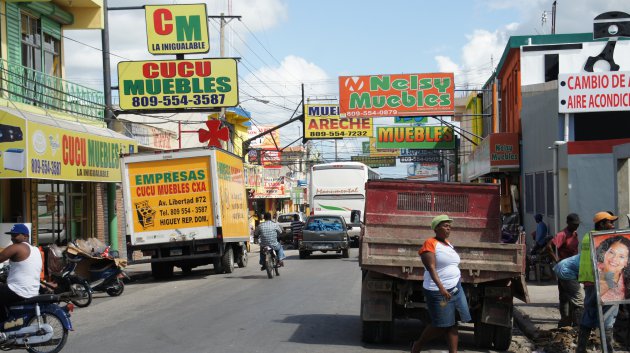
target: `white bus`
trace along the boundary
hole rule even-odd
[[[353,226],[353,229],[348,232],[353,241],[357,244],[360,233],[360,221],[355,219],[356,223],[352,223],[351,218],[351,210],[360,210],[363,216],[365,205],[365,183],[369,180],[379,178],[379,174],[371,168],[360,162],[335,162],[315,165],[311,169],[309,183],[309,202],[311,211],[311,215],[338,215],[343,216],[347,224]]]

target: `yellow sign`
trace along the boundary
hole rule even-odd
[[[211,204],[212,199],[209,169],[209,157],[195,157],[191,158],[143,162],[128,164],[130,194],[133,210],[133,225],[135,233],[150,231],[169,230],[177,228],[209,227],[214,225]]]
[[[118,78],[120,101],[120,107],[126,110],[200,108],[234,107],[238,105],[238,78],[235,59],[199,59],[201,60],[139,61],[123,61],[118,64]]]
[[[217,150],[216,157],[217,161],[218,182],[221,210],[221,216],[222,234],[224,238],[229,237],[238,237],[249,236],[247,201],[245,187],[245,180],[244,169],[242,160],[227,153],[219,153]]]
[[[373,137],[372,119],[360,117],[356,118],[339,118],[339,105],[321,104],[305,105],[304,126],[304,137],[307,139],[347,138],[362,137]]]
[[[26,142],[27,137],[25,120],[3,111],[0,111],[0,178],[4,179],[11,178],[23,178],[27,176],[28,166],[26,159],[26,155],[27,151]]]
[[[377,149],[376,146],[377,142],[377,138],[370,138],[369,141],[369,148],[370,152],[369,155],[375,157],[385,157],[392,156],[396,157],[400,155],[400,150],[398,149]]]
[[[149,52],[156,55],[171,54],[179,54],[206,53],[210,50],[207,20],[206,4],[189,4],[187,5],[145,5],[145,12],[147,31],[147,42]]]

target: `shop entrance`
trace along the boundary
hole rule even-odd
[[[93,215],[87,211],[94,208],[87,205],[92,205],[93,183],[40,181],[37,188],[37,245],[43,245],[55,243],[60,245],[79,238],[87,238],[93,229]]]

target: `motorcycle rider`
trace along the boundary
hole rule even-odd
[[[271,214],[267,211],[264,215],[264,222],[257,226],[254,236],[259,238],[259,242],[261,249],[268,245],[276,251],[279,261],[278,266],[284,266],[283,260],[285,256],[282,246],[278,241],[277,237],[282,234],[282,230],[279,225],[271,220]],[[260,258],[261,272],[266,269],[264,262],[264,254],[262,250],[260,253]]]
[[[11,240],[13,244],[4,249],[0,254],[0,263],[9,260],[10,267],[8,276],[7,283],[0,283],[0,322],[6,321],[7,316],[7,307],[9,304],[33,297],[39,294],[40,282],[40,275],[42,268],[42,262],[41,255],[38,249],[28,243],[30,232],[27,226],[23,224],[14,224],[10,231],[5,233],[11,235]]]

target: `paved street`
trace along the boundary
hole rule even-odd
[[[408,352],[410,341],[417,337],[421,328],[419,321],[397,321],[398,332],[393,343],[388,345],[363,345],[360,339],[361,327],[359,315],[360,287],[361,282],[356,249],[352,249],[350,259],[321,254],[299,261],[297,251],[289,249],[287,266],[281,269],[281,276],[269,280],[257,264],[258,253],[253,253],[248,267],[244,269],[236,268],[233,274],[214,275],[212,266],[196,268],[190,276],[183,276],[177,271],[174,280],[166,282],[156,282],[149,278],[129,284],[121,298],[111,298],[99,292],[90,307],[76,310],[72,318],[75,329],[70,335],[64,352],[250,352],[356,352],[368,350],[375,353],[386,352]],[[463,332],[461,336],[461,352],[479,352],[472,343],[472,332]],[[446,346],[439,342],[431,352],[446,351]]]

